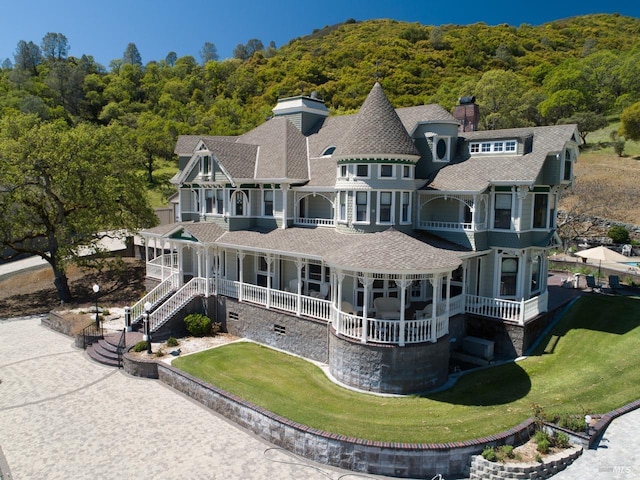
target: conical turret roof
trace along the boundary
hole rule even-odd
[[[372,156],[380,156],[387,157],[397,155],[420,155],[394,108],[389,101],[384,92],[380,83],[376,82],[359,111],[351,128],[345,135],[334,153],[333,158]]]

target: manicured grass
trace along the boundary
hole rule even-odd
[[[485,436],[513,427],[533,414],[532,405],[537,403],[548,413],[603,413],[640,398],[640,354],[640,299],[592,295],[581,299],[528,359],[472,373],[461,378],[455,387],[445,392],[427,395],[398,398],[361,394],[339,387],[328,380],[319,368],[301,359],[250,343],[237,343],[177,359],[174,366],[291,420],[333,433],[372,440],[415,443],[453,442]]]

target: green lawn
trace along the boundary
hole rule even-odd
[[[532,415],[534,403],[541,405],[546,413],[603,413],[640,398],[640,304],[640,299],[592,295],[581,299],[528,359],[476,372],[462,377],[453,389],[440,393],[399,398],[361,394],[339,387],[328,380],[319,368],[301,359],[250,343],[237,343],[177,359],[174,366],[291,420],[323,430],[354,437],[372,440],[417,443],[451,442],[475,438],[511,428]]]

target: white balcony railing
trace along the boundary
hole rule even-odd
[[[333,218],[307,218],[297,217],[293,220],[295,225],[310,226],[324,226],[331,227],[335,226],[335,222]]]
[[[468,295],[466,296],[465,311],[473,314],[517,322],[522,325],[547,310],[548,298],[548,293],[547,292],[527,300],[517,301]]]
[[[443,230],[460,231],[481,231],[486,230],[486,223],[471,223],[457,222],[435,221],[419,221],[419,227],[423,229]]]

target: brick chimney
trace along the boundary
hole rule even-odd
[[[475,96],[464,96],[459,99],[458,105],[454,107],[453,115],[460,123],[459,131],[463,132],[476,131],[478,128],[479,118],[480,116],[479,107],[475,102]]]

